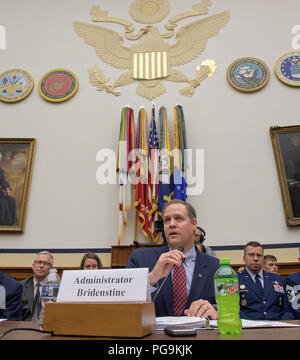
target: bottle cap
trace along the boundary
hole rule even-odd
[[[220,258],[219,263],[220,261],[220,265],[229,265],[230,263],[230,262],[229,258]]]

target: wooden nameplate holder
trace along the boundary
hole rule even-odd
[[[129,303],[66,303],[61,302],[57,303],[46,303],[45,307],[43,329],[46,332],[51,332],[55,335],[93,336],[108,337],[135,337],[140,338],[155,331],[156,327],[156,322],[155,311],[153,302]]]

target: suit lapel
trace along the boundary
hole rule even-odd
[[[267,294],[271,291],[273,283],[272,281],[266,272],[263,272],[264,282],[264,295],[267,296]]]
[[[250,275],[249,274],[245,268],[243,272],[244,277],[245,285],[249,288],[255,293],[257,297],[261,297],[261,296],[257,287],[255,283],[252,279]]]
[[[24,293],[28,302],[30,309],[31,312],[33,310],[34,292],[34,286],[33,277],[32,277],[28,279],[28,280],[24,285]]]
[[[196,258],[194,271],[191,286],[190,293],[189,291],[187,302],[188,307],[189,307],[191,303],[197,299],[199,299],[202,297],[202,293],[205,287],[205,285],[209,278],[209,274],[207,268],[207,264],[202,260],[201,259],[201,253],[197,250],[196,254]]]
[[[256,295],[257,296],[259,297],[260,295],[256,286],[254,282],[246,269],[244,269],[243,274],[243,279],[245,284],[247,288],[251,289]]]
[[[167,280],[162,289],[160,294],[157,296],[161,296],[161,300],[164,304],[166,310],[167,309],[168,314],[166,315],[171,316],[173,316],[173,300],[172,281],[172,274],[170,273]],[[161,248],[160,256],[163,253],[170,251],[168,246],[165,246]],[[160,287],[162,283],[164,279],[164,278],[159,281],[159,285]],[[159,257],[158,255],[158,257],[155,261],[155,263],[156,263]]]
[[[173,310],[173,299],[172,280],[172,274],[170,273],[164,287],[163,292],[163,300],[168,313],[168,316],[172,316],[174,315]]]

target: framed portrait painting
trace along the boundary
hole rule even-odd
[[[30,188],[36,144],[36,139],[30,138],[0,138],[0,232],[24,232],[25,227]]]
[[[283,203],[286,221],[287,225],[300,225],[300,125],[298,126],[270,127],[270,132],[275,158],[279,180]]]

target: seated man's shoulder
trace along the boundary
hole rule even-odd
[[[22,285],[13,277],[9,275],[4,273],[0,273],[1,280],[0,284],[1,282],[6,288],[13,289],[17,289],[22,288]]]
[[[150,255],[156,254],[160,254],[165,251],[168,251],[168,247],[166,246],[157,246],[151,247],[151,246],[149,247],[138,247],[137,249],[133,250],[132,254],[139,256],[146,256],[152,254]]]
[[[19,282],[23,285],[23,286],[28,284],[32,282],[33,280],[33,276],[31,276],[29,277],[24,279]]]
[[[219,259],[217,258],[202,252],[198,251],[197,250],[198,259],[201,261],[205,261],[208,265],[216,267],[219,267]]]
[[[293,282],[299,284],[300,284],[300,272],[298,272],[287,276],[286,279],[287,282],[290,282],[288,281]]]
[[[281,275],[269,272],[265,272],[265,275],[273,281],[279,282],[280,283],[284,283],[284,279]]]

